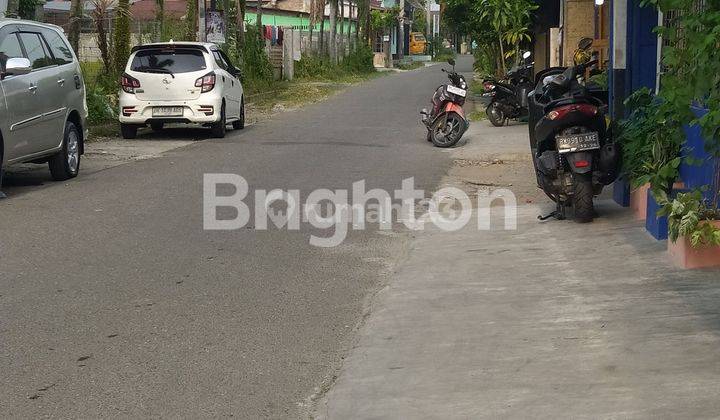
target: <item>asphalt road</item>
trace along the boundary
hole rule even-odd
[[[377,230],[351,231],[345,243],[332,249],[309,246],[309,233],[328,234],[303,224],[300,231],[243,229],[221,232],[203,230],[203,173],[232,173],[244,176],[252,189],[299,189],[303,197],[316,188],[350,189],[353,182],[365,179],[369,188],[398,189],[403,178],[415,176],[417,187],[431,191],[446,171],[449,156],[426,142],[417,115],[445,75],[436,67],[385,76],[351,88],[319,104],[229,134],[226,139],[201,141],[151,160],[135,162],[84,175],[72,181],[25,189],[0,202],[0,417],[153,417],[305,417],[309,398],[329,385],[351,343],[368,297],[381,285],[389,266],[403,255],[407,233],[380,234]]]

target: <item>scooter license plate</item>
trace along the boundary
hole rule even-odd
[[[588,133],[576,134],[564,136],[555,136],[558,152],[561,153],[577,152],[580,151],[595,150],[600,148],[599,134],[596,132],[590,132]]]
[[[466,90],[450,85],[447,86],[447,91],[451,93],[455,94],[459,96],[464,97],[466,96]]]

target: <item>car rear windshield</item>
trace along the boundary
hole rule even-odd
[[[137,52],[131,64],[131,70],[139,72],[158,73],[185,73],[203,70],[207,68],[204,55],[201,51],[196,49],[176,48],[170,49],[145,49]]]

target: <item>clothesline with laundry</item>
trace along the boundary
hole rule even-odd
[[[272,25],[264,25],[263,30],[263,37],[266,39],[271,41],[271,45],[283,45],[284,31],[283,27],[276,26]]]

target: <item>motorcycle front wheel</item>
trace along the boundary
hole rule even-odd
[[[505,114],[497,102],[492,102],[486,109],[486,113],[490,122],[496,127],[501,127],[505,125],[507,118]]]
[[[464,130],[465,121],[456,112],[452,112],[444,116],[439,117],[433,124],[431,128],[431,139],[433,144],[437,147],[446,148],[454,146],[460,139]]]

